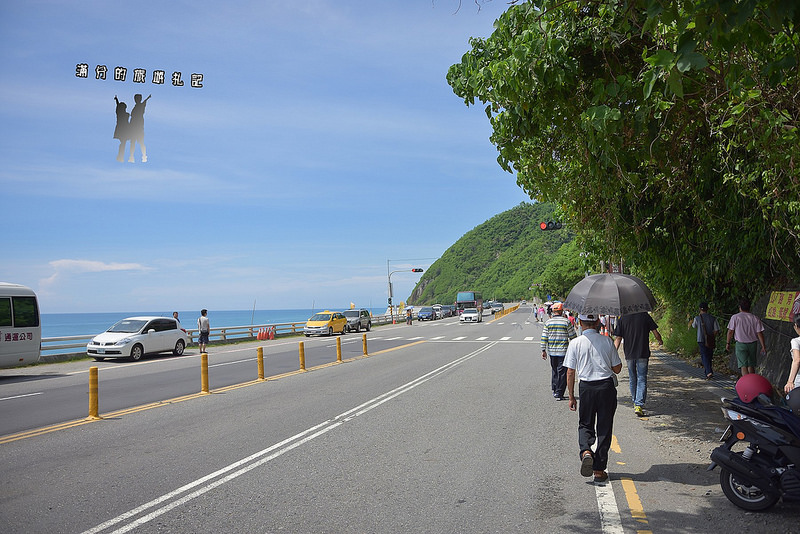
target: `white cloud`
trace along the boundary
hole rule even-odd
[[[55,283],[58,279],[67,274],[94,273],[116,271],[147,271],[152,269],[137,263],[107,263],[99,261],[91,260],[60,259],[49,262],[55,271],[50,277],[40,280],[40,287],[45,291]]]

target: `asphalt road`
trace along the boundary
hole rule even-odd
[[[343,336],[343,363],[236,388],[222,387],[255,378],[253,347],[239,346],[211,350],[211,383],[215,393],[115,414],[100,420],[1,444],[0,531],[4,533],[211,532],[251,533],[256,532],[731,532],[744,514],[727,503],[696,442],[669,441],[654,425],[676,425],[670,435],[680,435],[680,425],[658,416],[637,420],[621,386],[608,484],[596,484],[578,475],[577,415],[549,394],[549,364],[539,357],[540,325],[532,323],[525,309],[492,322],[461,326],[453,319],[421,324],[382,327],[368,334],[370,357],[361,358],[361,336]],[[160,358],[137,364],[101,362],[101,415],[120,408],[107,399],[109,382],[140,384],[122,405],[139,406],[144,399],[170,400],[200,389],[196,354],[177,358]],[[17,411],[35,411],[17,401],[39,402],[58,390],[63,405],[71,387],[80,394],[85,416],[85,387],[69,385],[85,381],[86,361],[52,366],[52,376],[23,379],[21,370],[0,379],[1,398],[11,389],[42,394],[1,401],[15,403]],[[263,342],[269,376],[296,369],[297,340]],[[305,340],[307,366],[335,360],[335,339]],[[781,506],[770,514],[770,532],[791,532],[799,517],[793,508]],[[654,365],[654,379],[672,372]]]

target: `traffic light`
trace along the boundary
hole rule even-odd
[[[558,230],[562,229],[562,223],[558,221],[549,221],[545,222],[541,222],[539,226],[541,230],[545,231],[550,230]]]
[[[388,305],[392,305],[392,297],[388,297]]]
[[[423,272],[423,269],[421,268],[414,268],[410,271],[415,272]]]

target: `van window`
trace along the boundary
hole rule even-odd
[[[12,297],[13,301],[14,325],[17,328],[32,327],[39,327],[39,314],[35,297]]]
[[[8,327],[12,326],[11,302],[11,298],[0,298],[0,327]]]

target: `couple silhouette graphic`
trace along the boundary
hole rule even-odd
[[[142,94],[135,94],[134,99],[135,105],[128,114],[126,102],[120,102],[116,94],[114,98],[116,105],[116,126],[113,138],[119,139],[120,143],[117,157],[117,161],[123,162],[125,153],[126,144],[130,140],[130,149],[128,161],[134,163],[134,151],[136,142],[139,142],[141,153],[141,162],[147,162],[146,147],[144,143],[144,115],[146,105],[152,94],[142,101]]]

